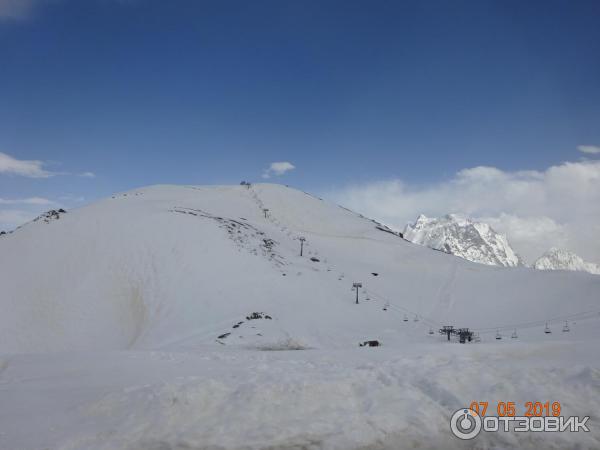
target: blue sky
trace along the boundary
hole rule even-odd
[[[22,175],[10,169],[0,173],[0,211],[35,210],[13,202],[34,197],[72,206],[118,191],[155,183],[206,184],[257,181],[272,162],[290,162],[295,168],[270,179],[341,199],[347,188],[399,179],[413,191],[452,182],[463,169],[488,166],[510,174],[525,170],[545,171],[564,162],[597,158],[595,152],[578,152],[577,146],[600,147],[600,1],[582,1],[270,1],[50,0],[0,0],[0,152],[18,161],[39,161],[47,176]]]

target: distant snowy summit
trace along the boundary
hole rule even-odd
[[[450,214],[440,218],[429,218],[423,215],[419,216],[414,224],[408,224],[403,233],[405,239],[432,248],[461,257],[470,261],[484,264],[511,267],[523,265],[523,261],[511,247],[505,235],[496,232],[489,224],[474,221],[456,214]]]
[[[552,248],[534,262],[533,268],[540,270],[558,270],[583,271],[595,274],[600,274],[600,265],[584,261],[581,257],[574,253],[567,250],[555,248]]]
[[[523,266],[524,262],[512,248],[505,236],[497,232],[488,224],[471,220],[463,216],[455,214],[450,214],[439,218],[429,218],[424,215],[420,215],[414,224],[408,224],[403,233],[404,238],[412,242],[458,256],[473,262],[508,267]],[[532,267],[538,270],[556,270],[583,271],[595,274],[600,274],[600,265],[587,262],[574,253],[564,249],[552,248],[534,262]]]

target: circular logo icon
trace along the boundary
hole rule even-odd
[[[472,410],[470,409],[465,408],[458,410],[451,416],[450,427],[453,434],[460,439],[465,440],[469,440],[475,438],[480,433],[482,426],[482,422],[481,417]]]

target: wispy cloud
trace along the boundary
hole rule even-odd
[[[576,148],[580,151],[587,154],[600,154],[600,146],[586,145],[581,145]]]
[[[31,198],[17,199],[6,199],[0,198],[0,205],[14,205],[18,204],[29,205],[51,205],[56,203],[51,200],[45,198],[39,197],[29,197]]]
[[[35,0],[0,0],[0,19],[22,19],[28,17],[31,13],[36,2]]]
[[[380,220],[398,229],[413,221],[421,213],[431,216],[439,216],[449,213],[462,213],[475,219],[489,222],[499,231],[506,234],[514,247],[530,262],[552,246],[560,246],[574,251],[589,260],[600,262],[600,241],[597,237],[600,232],[600,161],[589,160],[577,162],[567,162],[539,171],[505,171],[492,167],[475,167],[459,171],[449,180],[424,186],[407,183],[400,179],[379,181],[339,188],[324,195],[356,211]]]
[[[47,178],[53,176],[55,174],[44,169],[44,162],[37,160],[19,160],[5,153],[0,152],[0,173],[17,175],[34,178]]]
[[[287,172],[296,168],[292,163],[286,161],[284,162],[274,162],[270,164],[269,168],[265,169],[263,173],[262,177],[266,179],[270,178],[273,175],[278,176],[282,176]]]
[[[35,13],[37,9],[47,4],[58,3],[63,2],[68,0],[0,0],[0,21],[5,20],[24,20],[28,19]],[[138,0],[105,0],[120,5],[126,5],[135,4],[139,2]],[[76,0],[70,0],[74,3]]]
[[[35,218],[38,214],[34,212],[30,211],[13,209],[9,209],[5,210],[0,210],[0,231],[9,231],[15,228],[16,226],[21,225]]]
[[[88,171],[77,173],[49,171],[45,169],[46,163],[38,160],[20,160],[8,154],[0,152],[0,174],[7,174],[23,176],[33,178],[47,178],[59,175],[76,175],[85,178],[94,178],[96,177],[95,173]]]

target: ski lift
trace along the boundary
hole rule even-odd
[[[418,315],[415,314],[415,316],[413,320],[414,322],[418,322],[419,320]]]
[[[497,340],[501,340],[502,338],[501,334],[500,334],[499,330],[497,330],[495,338]]]
[[[517,332],[516,328],[512,333],[511,338],[514,339],[518,338]]]
[[[545,334],[551,334],[551,329],[549,327],[547,321],[546,324],[544,331]]]
[[[387,310],[389,306],[389,302],[387,302],[384,304],[383,311],[387,311]]]
[[[408,320],[409,320],[407,315],[405,313],[403,320],[404,322],[408,322]]]
[[[568,321],[565,321],[565,324],[562,329],[562,332],[569,332],[570,330],[569,326],[568,325]]]
[[[434,332],[432,328],[429,329],[429,334],[432,335],[434,334]]]

